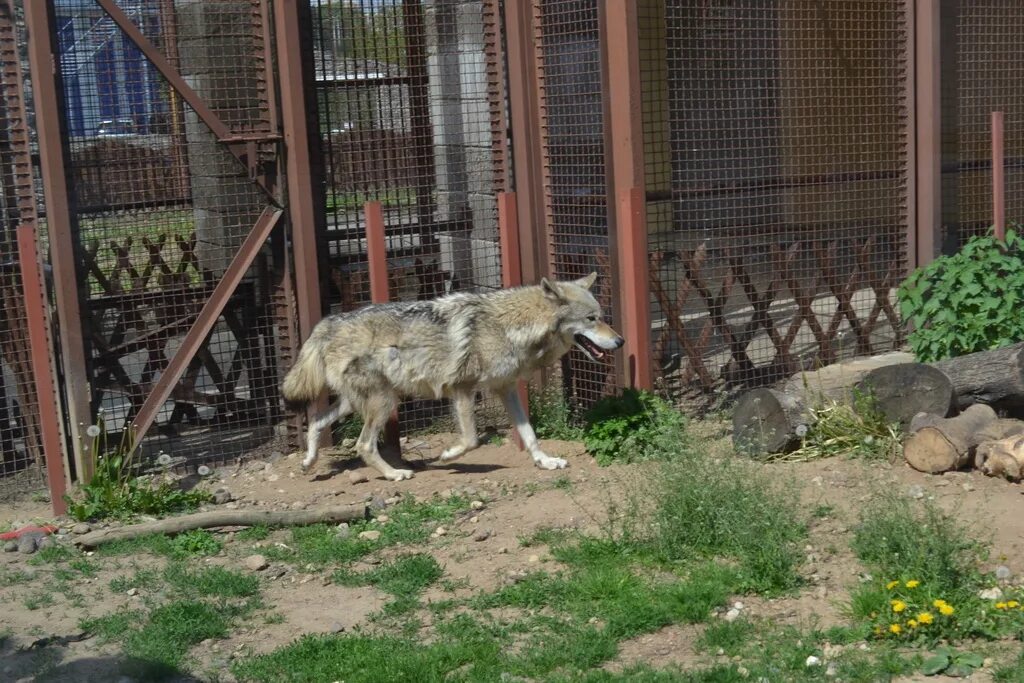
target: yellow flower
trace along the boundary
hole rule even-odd
[[[912,589],[917,587],[920,585],[920,581],[916,580],[911,580],[906,582],[905,586],[907,587],[905,588]]]
[[[882,631],[881,627],[877,626],[874,629],[874,635],[878,636],[882,635]]]
[[[949,616],[953,614],[955,610],[952,606],[946,603],[944,603],[938,607],[940,613],[945,616]]]
[[[1007,603],[1003,602],[998,602],[993,606],[998,610],[1003,610],[1007,608]]]
[[[900,613],[906,609],[906,603],[901,600],[891,600],[891,605],[893,612]]]
[[[1017,608],[1020,604],[1019,602],[1014,600],[1009,600],[1011,601],[1007,601],[1006,605],[1008,609],[1012,609]]]
[[[918,615],[917,619],[919,623],[925,625],[933,623],[934,619],[933,615],[929,612],[923,612]]]
[[[915,619],[910,619],[907,623],[908,627],[912,628],[917,628],[918,626],[918,621],[914,620]]]
[[[889,631],[894,634],[899,635],[902,631],[902,629],[899,624],[891,624],[889,627]]]
[[[886,585],[887,590],[891,590],[895,588],[900,583],[898,580],[889,581]]]

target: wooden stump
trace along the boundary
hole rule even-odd
[[[880,411],[892,422],[897,422],[905,429],[915,416],[922,413],[946,417],[951,413],[956,398],[953,385],[946,375],[936,368],[920,363],[906,363],[878,368],[868,372],[856,388],[871,395]]]
[[[978,404],[971,406],[957,417],[943,418],[933,416],[915,418],[911,424],[919,429],[906,440],[903,451],[907,463],[918,471],[935,474],[960,469],[972,461],[975,447],[985,439],[986,431],[997,419],[995,411],[987,405]]]
[[[805,406],[797,396],[770,389],[761,388],[750,391],[741,397],[734,411],[733,422],[733,444],[738,452],[754,456],[790,451],[798,445],[800,426],[806,427],[808,421]]]

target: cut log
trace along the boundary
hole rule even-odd
[[[1024,433],[1018,433],[1001,439],[982,442],[977,447],[974,461],[975,467],[988,476],[1001,476],[1011,481],[1020,481],[1024,472]]]
[[[107,543],[153,534],[175,534],[194,529],[235,526],[298,526],[319,523],[336,523],[367,519],[369,509],[364,505],[290,511],[220,510],[180,516],[129,526],[97,530],[75,537],[73,542],[84,547],[94,547]]]
[[[930,364],[944,373],[951,381],[957,394],[959,408],[978,403],[1004,407],[1014,412],[1020,411],[1024,405],[1024,342],[999,349],[974,353]]]
[[[799,433],[801,426],[806,429],[808,418],[805,406],[799,397],[772,389],[761,388],[745,393],[735,407],[733,418],[733,443],[736,450],[747,455],[758,456],[790,451],[799,444]]]
[[[868,372],[856,386],[857,390],[871,394],[877,407],[890,422],[898,422],[903,428],[907,427],[919,412],[946,418],[951,412],[955,403],[955,393],[952,383],[943,372],[926,364],[916,363],[905,363],[881,367]]]
[[[825,366],[817,370],[797,373],[788,379],[780,389],[786,393],[800,396],[805,405],[819,405],[831,400],[844,402],[849,399],[850,389],[863,379],[867,374],[877,369],[894,365],[915,362],[913,354],[902,352],[891,352],[875,356],[855,358]]]
[[[974,450],[986,433],[997,419],[995,412],[990,406],[979,404],[968,407],[962,414],[952,418],[932,419],[922,427],[923,419],[915,420],[919,428],[905,442],[903,452],[907,463],[916,470],[928,473],[940,473],[959,469],[970,463],[974,455]]]

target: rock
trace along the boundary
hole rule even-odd
[[[437,537],[445,536],[447,533],[447,529],[443,526],[438,526],[433,533],[434,536]]]
[[[348,472],[348,476],[350,483],[355,484],[367,482],[369,480],[367,474],[361,470],[353,470]]]
[[[981,590],[978,594],[978,598],[985,600],[998,600],[1003,597],[1003,593],[1001,589],[997,587]]]
[[[1005,566],[1000,566],[995,569],[995,575],[998,580],[1005,581],[1011,578],[1012,574],[1011,570]]]
[[[910,498],[917,499],[923,498],[925,494],[922,486],[918,485],[913,485],[908,488],[907,494]]]
[[[807,657],[805,661],[805,667],[816,667],[821,665],[821,659],[816,656],[812,655]]]
[[[476,510],[482,510],[485,506],[484,502],[480,500],[473,500],[470,504],[471,509]]]
[[[5,543],[3,548],[4,552],[16,552],[18,549],[18,541],[12,540]]]
[[[827,596],[828,590],[826,586],[819,586],[815,592],[815,597],[820,600],[824,600]]]
[[[346,626],[339,622],[334,622],[330,627],[328,632],[333,634],[337,634],[345,632]]]
[[[92,531],[92,527],[86,523],[82,522],[74,525],[71,530],[73,534],[82,535],[88,533]]]
[[[225,489],[218,489],[213,495],[213,502],[218,505],[223,505],[228,503],[232,501],[233,497],[231,493]]]
[[[487,540],[491,535],[491,530],[480,530],[473,536],[473,540],[479,542]]]
[[[829,662],[826,668],[825,675],[826,677],[833,678],[837,675],[838,671],[837,666],[835,662]]]
[[[345,539],[351,536],[351,529],[348,523],[344,522],[338,524],[336,528],[336,539]]]
[[[725,621],[732,622],[739,618],[741,611],[735,608],[730,608],[726,613],[724,617]]]
[[[538,555],[534,554],[534,555],[529,556],[528,561],[530,563],[537,563],[541,560],[540,559]]]
[[[267,474],[266,481],[270,482],[274,482],[278,481],[280,477],[277,473],[273,473],[268,475]]]
[[[736,670],[737,674],[744,678],[749,677],[750,673],[748,669],[742,666],[738,666]]]
[[[390,519],[389,515],[383,514],[379,515],[375,518],[377,522],[382,524],[387,523]]]
[[[291,506],[291,510],[303,510],[307,508],[308,504],[302,501],[295,501]]]
[[[393,496],[388,498],[384,501],[387,506],[392,506],[397,504],[401,499],[397,496]]]
[[[138,595],[138,589],[134,587],[127,590],[126,594],[131,597],[134,597]]]
[[[243,562],[247,569],[254,571],[260,571],[266,569],[269,565],[269,563],[265,556],[257,554],[246,557]]]
[[[359,533],[358,538],[362,540],[375,541],[379,539],[382,533],[378,530],[367,530]]]
[[[19,539],[17,547],[18,552],[22,554],[32,554],[36,552],[37,548],[37,540],[34,536],[24,535]]]
[[[469,518],[470,523],[475,524],[479,522],[479,517],[475,515]]]
[[[739,610],[743,610],[746,606],[741,602],[738,601],[734,603],[733,608]]]
[[[37,549],[42,550],[51,547],[55,545],[53,538],[49,536],[45,536],[37,540]]]
[[[508,552],[508,548],[506,547],[502,547],[497,550],[498,554],[507,554]]]
[[[506,581],[511,584],[515,584],[525,579],[529,574],[524,570],[510,570],[506,576]]]
[[[386,509],[387,505],[384,498],[378,495],[375,495],[371,498],[369,507],[374,511]]]
[[[287,569],[284,567],[278,567],[269,571],[268,575],[270,579],[274,580],[278,579],[282,577],[287,573]]]

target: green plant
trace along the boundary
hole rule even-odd
[[[942,673],[948,676],[957,677],[968,677],[984,665],[984,658],[977,654],[965,652],[958,652],[948,647],[944,646],[936,649],[934,653],[922,662],[921,672],[928,677]]]
[[[689,446],[686,430],[686,419],[673,406],[655,394],[643,390],[627,389],[621,395],[605,397],[596,403],[585,415],[584,441],[588,451],[600,465],[607,465],[617,461],[625,463],[676,457]]]
[[[530,389],[528,396],[529,413],[532,425],[538,438],[570,441],[582,439],[583,432],[576,418],[563,393],[556,387],[550,385],[537,389]]]
[[[771,461],[802,462],[839,455],[875,460],[893,460],[899,453],[902,446],[899,424],[890,423],[878,408],[875,399],[869,394],[855,391],[852,404],[842,403],[832,400],[825,401],[822,406],[810,409],[811,421],[798,449],[788,453],[773,454],[767,459]]]
[[[106,430],[102,417],[87,429],[88,436],[93,439],[93,477],[79,489],[79,500],[65,494],[69,515],[80,522],[105,518],[130,518],[139,514],[160,515],[192,509],[211,498],[207,492],[198,490],[184,491],[172,482],[162,478],[144,480],[136,475],[136,449],[131,430],[124,430],[120,444],[112,448],[107,447]]]
[[[990,235],[972,237],[955,255],[941,257],[912,273],[898,288],[898,297],[903,318],[911,322],[913,328],[907,340],[918,359],[929,362],[984,350],[998,348],[1024,339],[1024,318],[1018,313],[1024,299],[1024,241],[1015,229],[1009,229],[1003,242]]]

